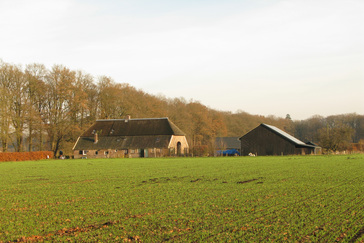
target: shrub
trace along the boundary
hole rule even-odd
[[[10,152],[0,153],[0,162],[11,161],[19,161],[36,160],[40,160],[49,158],[53,158],[53,152],[51,151],[39,151],[35,152]]]

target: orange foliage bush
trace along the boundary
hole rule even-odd
[[[207,145],[196,145],[198,146],[194,146],[193,150],[194,156],[205,156],[209,155],[209,149]]]
[[[11,161],[21,161],[36,160],[40,160],[49,158],[53,158],[53,152],[51,151],[39,151],[35,152],[10,152],[0,153],[0,162]]]

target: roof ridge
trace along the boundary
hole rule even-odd
[[[122,119],[98,119],[95,121],[118,121],[133,120],[160,120],[165,119],[169,120],[169,118],[168,117],[165,117],[161,118],[138,118]]]

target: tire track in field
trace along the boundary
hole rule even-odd
[[[321,236],[319,234],[320,231],[324,229],[325,225],[329,227],[331,222],[325,222],[321,224],[319,225],[321,226],[315,226],[315,229],[311,231],[312,232],[303,236],[302,236],[298,242],[306,242],[304,241],[310,239],[311,236],[316,236],[315,240],[319,241],[325,241],[326,237],[332,233],[338,233],[338,231],[334,230],[334,232],[331,228],[331,231],[326,231],[326,233]],[[359,219],[347,226],[345,232],[341,232],[339,236],[335,239],[336,242],[340,241],[345,237],[346,233],[346,232],[350,231],[349,227],[359,221]],[[343,211],[338,214],[342,215],[346,215],[345,214],[353,209],[353,207],[350,207]],[[339,223],[341,224],[335,224],[331,227],[335,227],[341,229],[340,226],[344,224],[344,222]],[[321,213],[320,215],[319,213],[316,217],[316,218],[320,218]],[[315,220],[311,219],[310,221],[311,223]],[[360,202],[362,200],[358,199],[359,203]]]
[[[274,209],[283,205],[286,205],[287,207],[304,202],[310,199],[320,196],[324,192],[328,192],[336,188],[338,188],[356,180],[362,176],[359,176],[351,180],[348,180],[335,186],[333,186],[310,196],[302,198],[298,201],[294,198],[287,202],[282,203],[273,205],[264,210],[268,212],[255,217],[254,220],[271,215],[276,212]],[[164,213],[174,208],[173,206],[189,204],[189,203],[194,202],[200,203],[221,197],[232,193],[230,190],[228,192],[211,197],[206,197],[202,199],[197,201],[193,200],[193,199],[177,203],[171,204],[169,206],[166,210],[161,210],[150,213],[152,215]],[[197,231],[192,228],[187,232],[183,234],[178,234],[162,241],[168,241],[177,239],[194,233]],[[228,223],[235,223],[243,220],[237,219],[239,220],[232,220],[219,224],[213,226],[215,227],[220,227]],[[226,232],[232,229],[234,227],[229,227],[224,230],[219,232],[219,233]],[[209,236],[202,240],[206,240],[214,236],[218,233]],[[240,192],[242,190],[238,189],[233,192]],[[279,216],[276,216],[272,218],[273,220]],[[259,212],[253,213],[258,214]]]
[[[357,198],[353,200],[355,201],[350,200],[350,203],[351,201],[354,205],[348,208],[344,209],[345,210],[341,212],[340,215],[345,215],[353,209],[356,209],[358,204],[355,203],[355,205],[353,202],[359,201],[359,205],[362,200],[361,198]],[[343,186],[352,182],[358,179],[360,180],[361,176],[359,176],[351,180],[348,180],[347,183],[343,183],[336,187],[338,188],[341,186]],[[346,232],[347,232],[351,229],[347,229],[344,233],[343,231],[339,237],[337,237],[336,241],[340,241],[339,240],[344,238]],[[318,230],[314,230],[313,232],[309,234],[304,236],[303,238],[306,237],[308,237],[315,234],[317,231]],[[330,232],[327,232],[327,233],[318,238],[318,240],[324,239]],[[337,224],[334,226],[338,227],[344,224],[344,222],[339,223],[341,224]],[[328,224],[331,222],[325,222],[325,223],[320,226],[323,227]],[[345,195],[342,195],[342,198],[346,198]],[[358,220],[354,221],[357,222]],[[360,211],[360,210],[361,209],[357,210]],[[318,218],[318,217],[319,216],[315,217]],[[313,220],[310,221],[313,222]],[[351,225],[354,223],[350,224]],[[342,199],[341,201],[343,201]]]
[[[353,179],[349,180],[346,181],[335,186],[333,186],[323,191],[321,191],[315,194],[301,199],[302,200],[297,201],[293,199],[285,203],[277,204],[266,209],[268,211],[283,205],[284,204],[288,206],[286,207],[290,206],[315,198],[319,196],[324,192],[328,192],[332,190],[343,186],[349,183],[357,180],[361,178],[362,178],[362,176],[358,176]],[[236,223],[242,221],[242,219],[237,219],[239,220],[233,220],[217,225],[214,226],[216,227],[220,227],[228,223]],[[260,215],[261,216],[255,218],[255,220],[259,219],[259,218],[268,216],[273,214],[276,211],[270,212]],[[202,241],[206,241],[219,233],[216,233],[204,238]],[[235,227],[228,227],[224,230],[219,232],[220,233],[226,232],[230,230]],[[189,232],[190,235],[193,232]],[[279,217],[277,216],[272,219]]]
[[[201,203],[215,199],[227,195],[238,192],[241,192],[241,189],[237,189],[233,191],[228,191],[225,193],[210,197],[206,197],[197,201],[193,199],[183,201],[176,203],[170,204],[163,210],[155,210],[152,212],[142,214],[125,216],[122,222],[125,223],[125,220],[136,218],[142,218],[146,216],[161,214],[173,210],[176,206],[180,205],[184,205],[194,203]],[[360,176],[350,180],[346,181],[338,185],[334,186],[310,196],[300,199],[302,200],[296,201],[293,197],[290,201],[278,204],[273,205],[265,209],[268,212],[255,217],[254,220],[271,215],[277,211],[272,210],[279,207],[283,205],[290,206],[306,201],[309,199],[319,196],[324,192],[328,192],[336,188],[338,188],[356,180],[362,176]],[[43,236],[37,236],[41,239],[50,239],[51,235],[59,235],[64,230],[63,234],[67,234],[71,235],[80,232],[90,231],[99,229],[103,227],[107,224],[110,227],[118,223],[121,223],[121,220],[117,220],[111,222],[102,224],[93,224],[80,227],[73,228],[60,230],[55,233],[44,234]],[[196,233],[197,229],[196,231],[192,228],[187,232],[180,234],[176,235],[169,238],[161,239],[161,241],[166,241],[177,240],[182,237]],[[205,241],[215,236],[219,233],[227,232],[235,227],[230,226],[223,230],[204,238],[202,241]],[[236,220],[232,220],[213,226],[216,227],[220,227],[228,223],[236,223],[243,220],[241,218]],[[15,242],[27,242],[23,239],[31,240],[31,238],[27,237],[23,237],[23,238],[12,241]],[[357,234],[356,238],[358,238],[364,233],[360,230]],[[277,218],[279,216],[276,216],[271,219]],[[254,214],[256,215],[260,212],[256,212]]]
[[[106,226],[111,226],[121,222],[121,220],[114,221],[109,221],[105,223],[99,224],[91,224],[78,227],[68,228],[64,228],[59,230],[32,236],[24,236],[20,238],[8,241],[11,242],[34,242],[48,240],[53,239],[51,238],[55,236],[66,235],[74,235],[81,232],[86,232],[103,228]],[[131,215],[127,215],[124,217],[122,222],[125,223],[125,220],[140,218],[153,215],[162,214],[166,212],[175,208],[175,206],[188,204],[191,203],[200,203],[221,197],[223,195],[229,194],[232,192],[230,191],[223,194],[221,194],[211,197],[202,199],[197,201],[192,199],[176,203],[170,204],[163,210],[155,210],[152,212],[136,214]],[[49,205],[58,205],[64,202],[56,202]],[[68,200],[67,203],[73,202],[78,200]],[[89,198],[81,198],[80,200],[91,199]],[[45,206],[39,205],[37,205],[43,207]],[[195,181],[189,181],[192,182],[197,182]],[[235,191],[240,191],[239,189]]]
[[[97,230],[103,228],[105,228],[117,222],[112,222],[108,221],[108,222],[100,224],[95,224],[87,225],[82,227],[64,228],[60,230],[58,230],[54,232],[40,235],[35,235],[27,237],[22,237],[8,242],[40,242],[47,241],[51,240],[54,236],[72,236],[82,232],[87,232],[93,230]]]
[[[359,212],[363,212],[364,208],[363,205],[361,208],[360,205],[362,202],[362,198],[358,197],[356,200],[352,201],[350,200],[353,205],[353,206],[348,208],[340,213],[340,215],[348,215],[348,213],[354,209],[358,211]],[[356,220],[347,225],[346,230],[344,231],[341,230],[341,234],[337,237],[335,241],[337,242],[343,240],[346,236],[347,238],[347,232],[350,232],[351,229],[348,227],[355,225],[358,221],[361,226],[362,224],[362,219],[361,221],[359,216],[359,219]],[[359,234],[363,234],[362,230],[363,232],[364,227],[363,226],[353,237],[354,241],[359,238],[360,238],[361,235],[357,236]],[[346,221],[342,221],[340,224],[336,224],[336,227],[340,229],[342,229],[343,228],[339,226],[342,226],[345,222]],[[329,234],[329,232],[327,233],[318,239],[324,239],[325,236]],[[356,201],[360,202],[357,205]],[[359,209],[358,207],[359,204]]]
[[[357,240],[363,235],[364,235],[364,225],[349,241],[349,243],[353,243]]]

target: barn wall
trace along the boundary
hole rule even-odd
[[[298,154],[302,154],[302,149],[296,149],[294,144],[291,143],[261,125],[241,138],[241,155],[247,155],[251,153],[258,155],[283,155]]]
[[[109,149],[107,150],[87,150],[83,151],[78,150],[74,150],[74,157],[75,159],[84,158],[123,158],[128,156],[128,154],[127,150],[119,150]]]
[[[178,155],[178,143],[180,143],[181,153],[180,155],[186,155],[188,152],[188,145],[187,140],[185,136],[172,136],[169,143],[168,148],[145,148],[131,149],[117,150],[113,149],[101,150],[74,150],[74,159],[85,158],[127,158],[148,157],[157,157],[174,156]]]
[[[74,153],[74,157],[75,159],[86,158],[90,158],[88,159],[95,158],[137,158],[141,157],[141,151],[142,149],[131,149],[119,150],[109,149],[107,150],[89,150],[83,151],[75,150]],[[143,149],[144,154],[144,157],[159,157],[166,156],[170,150],[166,149]]]
[[[111,149],[105,150],[84,150],[86,151],[80,150],[74,150],[74,159],[89,158],[87,159],[96,158],[139,158],[142,154],[144,155],[142,156],[151,158],[156,157],[158,157],[175,156],[177,152],[174,148],[170,149],[156,148],[151,148],[147,149],[138,149],[118,150]],[[176,144],[180,140],[176,139]]]
[[[318,152],[319,148],[297,148],[296,151],[295,155],[296,154],[308,155],[313,154],[321,154]]]

